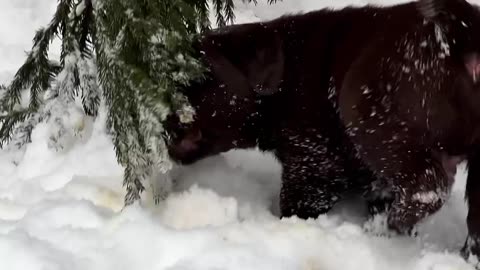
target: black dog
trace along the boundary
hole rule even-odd
[[[197,111],[194,123],[186,126],[179,124],[178,119],[171,117],[167,127],[173,137],[168,146],[171,157],[181,163],[190,163],[207,156],[232,149],[258,146],[264,151],[273,151],[283,166],[283,181],[281,195],[282,216],[316,217],[328,211],[345,193],[353,190],[365,192],[372,202],[391,200],[388,222],[390,228],[402,233],[408,232],[420,220],[439,209],[448,197],[457,163],[463,159],[468,159],[469,169],[467,193],[469,205],[467,250],[480,255],[480,178],[480,154],[477,150],[480,138],[480,11],[463,0],[422,0],[418,2],[388,7],[347,8],[337,11],[322,10],[301,15],[283,17],[270,22],[239,25],[210,33],[202,38],[197,48],[211,69],[208,79],[183,90]]]

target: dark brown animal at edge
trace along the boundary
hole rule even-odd
[[[238,25],[206,34],[196,47],[212,70],[207,79],[184,90],[197,112],[194,124],[182,125],[172,115],[167,126],[172,138],[168,146],[171,157],[181,163],[188,164],[205,157],[232,149],[258,146],[261,150],[273,152],[283,166],[281,200],[282,216],[316,217],[326,212],[349,191],[361,191],[373,205],[382,202],[389,203],[388,226],[401,233],[408,233],[414,225],[440,208],[448,197],[457,163],[465,158],[468,162],[467,196],[469,205],[468,224],[469,234],[464,250],[466,254],[480,255],[480,178],[480,132],[480,12],[464,0],[422,1],[389,7],[346,8],[338,11],[322,10],[301,15],[288,16],[269,22]]]

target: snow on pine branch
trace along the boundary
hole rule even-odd
[[[177,89],[202,79],[206,70],[191,46],[201,32],[210,28],[209,15],[209,1],[167,0],[162,1],[152,0],[139,1],[121,0],[59,0],[56,12],[47,27],[37,30],[32,48],[25,62],[16,74],[13,81],[7,88],[0,105],[4,114],[0,116],[0,147],[13,140],[15,147],[20,148],[29,143],[32,130],[40,122],[48,123],[50,130],[49,148],[58,151],[66,151],[80,138],[87,135],[86,120],[97,115],[99,105],[103,97],[108,110],[107,124],[116,152],[118,162],[125,168],[124,185],[128,191],[125,200],[126,206],[139,199],[145,183],[157,174],[167,172],[173,167],[165,147],[168,136],[163,128],[163,122],[169,114],[176,113],[182,122],[192,122],[195,112],[188,101]],[[213,7],[220,26],[234,21],[234,2],[230,0],[213,0]],[[57,36],[61,39],[60,64],[49,59],[49,45]],[[21,106],[24,92],[28,92],[29,106]],[[156,187],[165,194],[155,194],[164,198],[169,188]]]

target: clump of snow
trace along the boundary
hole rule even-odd
[[[220,226],[238,221],[238,208],[237,201],[232,197],[221,197],[213,191],[209,189],[202,189],[194,184],[188,191],[170,196],[165,202],[162,202],[162,210],[160,214],[160,219],[163,223],[176,229],[191,229],[199,227],[214,226]],[[190,203],[195,200],[195,204]]]
[[[415,193],[413,196],[413,200],[426,204],[430,204],[434,203],[440,199],[440,195],[433,191],[428,191],[430,192],[425,192]]]
[[[31,142],[18,165],[12,162],[19,158],[11,151],[0,151],[0,269],[21,270],[67,270],[167,269],[171,270],[198,269],[262,269],[385,270],[408,269],[423,270],[474,269],[458,255],[466,236],[466,206],[464,202],[465,173],[460,169],[451,196],[441,211],[418,226],[418,238],[391,235],[386,229],[384,216],[368,222],[365,217],[365,208],[361,200],[356,198],[341,203],[327,215],[307,221],[296,218],[279,219],[278,201],[281,169],[278,163],[271,155],[250,151],[235,151],[209,158],[191,166],[182,168],[176,173],[174,191],[162,204],[156,206],[148,193],[144,195],[144,200],[124,209],[123,169],[117,164],[111,139],[106,133],[105,123],[106,111],[102,106],[99,118],[92,122],[85,140],[73,143],[67,151],[57,152],[48,148],[48,139],[51,133],[49,125],[40,123],[33,132]],[[0,65],[0,79],[9,78],[23,61],[23,50],[28,49],[35,28],[48,22],[57,2],[44,0],[14,0],[2,5],[0,20],[0,56],[4,56]],[[366,5],[366,0],[285,0],[271,7],[261,1],[255,6],[236,1],[238,5],[237,23],[269,19],[288,12],[304,11],[329,6],[337,8],[347,4]],[[74,114],[63,120],[73,126],[81,126],[82,119]],[[367,3],[383,4],[395,2],[378,0]]]

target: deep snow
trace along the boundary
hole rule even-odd
[[[124,191],[122,187],[122,169],[116,162],[112,144],[105,134],[105,111],[93,124],[91,135],[78,142],[68,151],[57,153],[47,148],[49,127],[41,123],[34,131],[31,144],[23,155],[7,151],[0,151],[0,269],[19,270],[53,270],[186,269],[366,269],[402,269],[425,270],[474,269],[457,254],[466,236],[464,192],[465,173],[460,169],[452,197],[440,212],[420,225],[418,238],[386,236],[381,221],[365,224],[364,208],[359,200],[342,203],[330,213],[315,220],[278,219],[278,196],[280,184],[280,166],[271,156],[252,151],[235,151],[205,160],[180,172],[175,192],[160,206],[155,207],[147,193],[143,202],[122,210]],[[0,0],[0,83],[9,79],[24,60],[24,51],[29,49],[35,29],[49,21],[56,4],[54,0]],[[273,18],[288,12],[306,11],[328,6],[337,8],[349,4],[362,5],[367,3],[390,4],[394,1],[328,0],[286,0],[270,7],[262,2],[255,6],[238,2],[237,22],[247,22]]]

